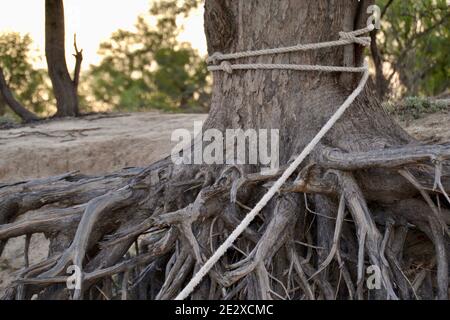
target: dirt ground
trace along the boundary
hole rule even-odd
[[[199,114],[162,114],[154,112],[145,113],[98,115],[87,116],[80,119],[67,119],[42,123],[35,125],[6,130],[0,130],[0,182],[18,181],[24,179],[44,177],[77,170],[87,174],[99,174],[112,171],[131,166],[143,166],[151,163],[170,153],[171,148],[176,144],[171,142],[171,135],[174,129],[183,128],[193,130],[194,121],[203,121],[207,115]]]
[[[49,122],[6,130],[0,130],[0,183],[49,176],[77,170],[87,174],[98,174],[132,166],[143,166],[151,163],[168,154],[175,143],[171,141],[171,135],[174,129],[185,128],[192,132],[195,121],[204,121],[207,115],[199,114],[162,114],[154,112],[129,114],[94,115],[76,119],[69,119]],[[408,132],[422,141],[435,143],[450,141],[450,111],[426,115],[422,118],[401,123]],[[9,241],[0,259],[0,297],[4,287],[11,281],[13,273],[21,269],[24,264],[23,250],[25,239],[21,237]],[[34,235],[31,240],[30,249],[30,264],[36,263],[46,258],[48,242],[43,235]]]
[[[411,135],[424,142],[429,143],[433,143],[450,142],[450,109],[449,111],[430,114],[427,115],[418,119],[401,122],[400,123]]]

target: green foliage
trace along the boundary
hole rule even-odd
[[[417,119],[421,117],[426,114],[434,113],[442,111],[446,111],[450,110],[448,103],[444,101],[434,101],[428,98],[423,98],[412,96],[406,98],[400,103],[388,102],[384,104],[384,107],[391,113],[403,120],[413,119]]]
[[[400,82],[406,89],[405,95],[419,95],[432,96],[438,94],[448,88],[450,84],[449,80],[450,66],[448,57],[450,53],[450,11],[446,0],[422,0],[418,1],[384,0],[376,0],[382,11],[388,3],[389,5],[382,20],[382,29],[378,38],[381,55],[385,61],[389,62],[394,71],[389,76],[393,81],[393,75],[398,73]]]
[[[7,113],[3,115],[0,115],[0,129],[6,129],[13,128],[20,123],[20,119],[12,114],[11,113]]]
[[[47,74],[45,70],[38,70],[34,69],[32,64],[35,58],[32,55],[32,38],[28,35],[23,36],[18,33],[2,33],[0,36],[0,65],[3,69],[7,83],[16,97],[24,106],[37,113],[43,113],[53,98],[52,90],[47,78]]]
[[[138,17],[135,31],[118,30],[111,36],[110,40],[101,44],[99,54],[104,58],[99,65],[92,68],[88,77],[90,91],[96,101],[120,109],[135,111],[150,108],[155,108],[170,111],[184,111],[205,110],[208,97],[208,86],[206,66],[203,60],[193,48],[187,43],[180,43],[176,40],[181,28],[177,24],[177,17],[188,15],[190,11],[198,6],[199,0],[187,0],[182,2],[174,0],[156,2],[150,9],[148,14]],[[156,22],[151,24],[152,17]]]

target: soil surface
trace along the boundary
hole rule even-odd
[[[171,148],[177,143],[171,143],[171,135],[174,129],[185,128],[193,131],[194,121],[201,121],[207,118],[205,114],[164,114],[153,112],[142,113],[99,115],[48,121],[31,126],[26,126],[5,130],[0,130],[0,182],[18,181],[24,179],[45,177],[72,171],[79,171],[86,174],[99,174],[114,171],[124,167],[137,166],[144,166],[153,162],[170,153]]]

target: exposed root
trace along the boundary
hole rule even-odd
[[[95,198],[89,202],[84,212],[73,241],[69,248],[65,251],[55,266],[51,269],[40,276],[44,278],[49,277],[53,277],[63,272],[69,263],[71,263],[76,266],[82,271],[83,263],[92,231],[97,220],[100,218],[101,214],[106,212],[128,204],[127,201],[131,198],[132,192],[126,187],[115,192],[109,193],[99,197]],[[82,288],[75,290],[74,299],[81,297],[82,292]],[[83,272],[81,278],[83,283]]]
[[[387,292],[387,298],[398,299],[398,298],[394,291],[393,285],[390,278],[389,266],[385,264],[386,260],[382,253],[381,236],[371,216],[371,214],[366,203],[365,203],[363,195],[351,174],[342,171],[339,175],[342,191],[346,199],[350,211],[358,229],[359,246],[360,250],[358,256],[358,294],[361,299],[362,297],[362,290],[364,255],[364,247],[366,247],[371,261],[374,265],[380,268],[384,286]]]
[[[339,207],[336,222],[336,226],[334,234],[332,246],[329,254],[319,267],[317,271],[312,277],[316,276],[318,274],[322,271],[329,265],[339,249],[339,241],[344,220],[345,216],[345,201],[344,196],[341,196],[341,198],[339,202]]]
[[[362,153],[344,153],[338,150],[320,147],[316,156],[289,181],[213,268],[192,295],[191,299],[351,299],[382,298],[395,299],[448,298],[448,282],[450,205],[448,197],[450,183],[445,160],[449,158],[449,145],[407,147]],[[4,293],[4,299],[57,298],[96,299],[173,299],[233,230],[283,170],[270,174],[246,172],[243,167],[232,166],[213,171],[195,167],[174,168],[167,158],[143,170],[131,169],[103,177],[87,177],[72,173],[47,179],[0,185],[0,250],[9,238],[26,235],[24,267],[16,276],[16,280]],[[51,240],[50,257],[36,265],[29,265],[28,255],[31,235],[44,232]],[[380,269],[382,289],[373,291],[366,285],[368,263]],[[81,287],[73,291],[64,286],[71,276],[66,273],[70,265],[79,266]],[[418,250],[413,239],[422,239]],[[398,190],[387,197],[386,190]],[[384,172],[388,178],[379,177]]]
[[[444,238],[444,234],[450,235],[449,229],[446,223],[428,194],[423,189],[414,177],[409,172],[402,170],[399,172],[418,189],[428,205],[431,208],[433,215],[428,215],[427,218],[436,253],[437,261],[437,269],[438,294],[438,298],[443,300],[448,298],[449,275],[448,262],[448,253]]]

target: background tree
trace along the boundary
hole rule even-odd
[[[14,111],[25,120],[36,120],[37,116],[33,115],[31,112],[39,114],[45,112],[48,105],[52,103],[53,96],[50,88],[48,84],[48,79],[45,70],[38,70],[33,67],[33,64],[37,59],[32,50],[32,40],[29,35],[22,36],[17,33],[4,33],[0,35],[0,67],[3,71],[1,77],[3,78],[4,86],[2,86],[9,98],[15,100],[12,105]],[[6,112],[7,102],[4,95],[0,94],[0,116]],[[28,113],[23,105],[30,109]]]
[[[76,49],[76,57],[77,61],[73,81],[70,76],[67,67],[65,53],[65,32],[64,11],[63,0],[45,0],[45,47],[48,70],[57,104],[57,111],[55,116],[77,116],[79,112],[77,91],[80,68],[82,57],[81,52]]]
[[[231,73],[215,71],[210,114],[202,129],[280,129],[280,170],[272,174],[260,174],[262,165],[176,165],[167,158],[141,169],[130,169],[100,177],[69,174],[53,178],[1,186],[0,240],[38,232],[45,232],[50,239],[50,256],[46,261],[21,271],[20,280],[10,287],[4,298],[68,298],[71,293],[65,288],[67,266],[76,264],[82,272],[81,288],[73,292],[73,298],[134,297],[144,299],[173,299],[204,262],[219,246],[280,175],[288,163],[298,155],[351,92],[360,79],[329,72],[302,72],[282,70],[235,70]],[[448,298],[449,226],[450,208],[447,195],[450,191],[449,145],[425,145],[415,140],[399,127],[380,105],[369,83],[362,93],[285,185],[209,273],[192,295],[192,299],[374,299]],[[205,6],[205,27],[210,55],[216,52],[236,52],[335,40],[338,32],[358,29],[366,25],[366,10],[371,1],[329,1],[263,0],[259,1],[207,0]],[[261,63],[286,62],[294,64],[343,65],[361,66],[363,48],[356,43],[345,47],[239,59],[243,63]],[[365,270],[369,265],[380,271],[382,288],[374,292],[365,287]],[[120,278],[122,287],[113,286]],[[130,250],[137,243],[138,250]]]
[[[102,62],[93,68],[87,77],[94,101],[98,101],[105,105],[128,110],[138,110],[146,108],[155,108],[174,111],[180,110],[184,111],[205,110],[209,96],[208,91],[206,65],[196,51],[187,43],[179,43],[177,37],[181,29],[177,24],[177,19],[181,16],[186,16],[200,4],[198,0],[181,2],[172,0],[168,1],[155,2],[147,15],[140,16],[137,21],[135,31],[119,30],[113,34],[110,40],[101,44],[99,54],[103,56]],[[156,18],[156,23],[153,27],[150,22],[151,18]]]
[[[449,79],[450,68],[448,62],[450,34],[450,14],[447,0],[400,1],[396,0],[378,0],[377,2],[382,10],[382,30],[374,30],[372,37],[378,40],[372,43],[372,52],[376,68],[376,84],[378,94],[382,97],[391,92],[398,97],[423,95],[428,96],[434,96],[449,88],[450,84]],[[383,70],[383,64],[390,65],[388,70]],[[395,85],[395,92],[393,86],[396,80],[400,85]]]

